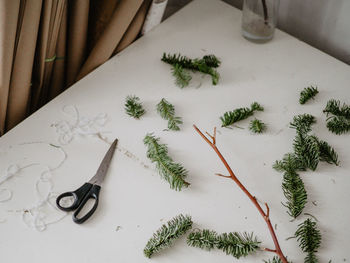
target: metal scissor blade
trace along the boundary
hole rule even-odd
[[[114,153],[115,152],[118,141],[116,138],[105,155],[95,175],[90,179],[89,183],[98,185],[102,185],[101,184],[107,172]]]

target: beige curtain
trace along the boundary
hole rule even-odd
[[[112,56],[126,47],[136,39],[146,16],[151,0],[0,0],[0,135],[13,127],[30,114],[59,94],[68,87],[106,61]]]

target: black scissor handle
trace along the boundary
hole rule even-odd
[[[76,211],[74,212],[73,217],[73,221],[78,224],[80,224],[86,221],[95,211],[98,205],[99,198],[99,194],[101,187],[98,185],[93,185],[89,192],[86,194],[84,198],[79,205]],[[83,209],[84,205],[88,202],[89,199],[94,199],[95,201],[93,206],[88,213],[86,213],[83,217],[79,218],[78,216],[79,212]]]
[[[65,211],[72,211],[78,208],[87,193],[89,192],[93,185],[90,183],[85,183],[85,184],[81,186],[81,187],[74,191],[68,192],[63,193],[57,197],[56,202],[57,207],[62,210]],[[74,200],[73,204],[67,207],[61,205],[60,202],[63,198],[67,198],[65,197],[72,197],[75,199]]]

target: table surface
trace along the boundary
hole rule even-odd
[[[31,162],[40,162],[50,167],[55,166],[61,157],[54,147],[44,144],[20,144],[39,141],[59,145],[57,131],[51,124],[66,120],[73,123],[75,118],[61,110],[66,106],[76,106],[81,116],[93,117],[100,113],[107,113],[108,121],[101,129],[110,141],[117,137],[121,141],[101,191],[99,208],[92,218],[83,225],[73,224],[70,214],[40,233],[22,222],[23,209],[38,201],[35,190],[35,183],[44,168],[35,166],[27,168],[0,185],[13,191],[12,199],[0,204],[0,256],[2,262],[184,262],[232,262],[232,258],[219,251],[208,252],[186,246],[184,237],[177,241],[172,248],[160,253],[149,260],[143,256],[143,248],[152,233],[169,219],[181,213],[191,215],[196,228],[210,228],[218,232],[253,231],[266,247],[274,247],[264,222],[247,198],[234,183],[213,175],[227,172],[211,148],[195,133],[192,124],[197,124],[201,129],[211,131],[214,126],[220,127],[219,117],[226,111],[258,101],[266,110],[255,115],[268,125],[267,133],[253,136],[247,129],[249,121],[242,121],[239,125],[246,129],[232,129],[218,128],[217,144],[239,178],[258,199],[270,203],[271,219],[284,252],[294,262],[302,262],[304,257],[294,239],[285,240],[295,232],[297,225],[305,219],[304,215],[292,222],[281,203],[284,199],[281,187],[281,175],[272,169],[272,163],[291,150],[295,132],[287,126],[295,114],[311,113],[318,119],[313,132],[336,148],[341,162],[339,168],[321,163],[315,172],[301,173],[308,192],[309,202],[304,211],[317,217],[323,237],[322,246],[319,251],[320,262],[349,260],[347,251],[350,240],[350,212],[348,208],[350,179],[350,141],[348,135],[336,136],[325,128],[325,116],[322,111],[328,99],[335,98],[350,103],[350,67],[277,29],[274,40],[265,44],[253,44],[240,36],[241,12],[218,0],[196,0],[100,67],[24,121],[0,139],[0,174],[3,175],[10,164],[22,166]],[[69,144],[60,146],[67,154],[67,158],[60,168],[52,172],[51,180],[54,193],[75,189],[94,174],[108,146],[97,137],[76,135]],[[179,52],[194,58],[213,53],[223,60],[220,69],[221,78],[218,86],[212,86],[210,79],[198,77],[190,87],[182,89],[176,87],[168,65],[159,60],[164,51],[172,53]],[[189,171],[188,180],[192,185],[181,192],[172,191],[166,182],[161,180],[146,157],[142,140],[147,132],[152,132],[168,145],[171,156]],[[184,123],[179,132],[165,131],[166,122],[157,115],[154,107],[163,97],[175,105],[177,115],[183,118]],[[148,113],[140,120],[134,120],[126,115],[123,108],[125,96],[135,94],[141,98]],[[304,105],[298,104],[299,90],[310,85],[317,85],[320,92],[314,100]],[[273,257],[269,252],[260,252],[239,261],[252,262]],[[64,213],[50,210],[45,218],[59,218]]]

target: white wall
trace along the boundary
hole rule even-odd
[[[319,49],[341,60],[350,65],[350,0],[280,0],[279,18],[278,27],[282,30]],[[168,6],[166,11],[165,18],[189,2],[191,0],[169,0]],[[224,0],[224,1],[241,9],[242,4],[242,0]]]

